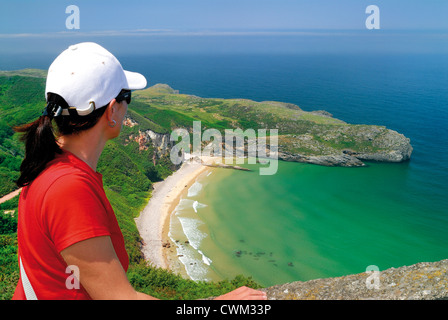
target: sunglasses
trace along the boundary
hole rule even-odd
[[[129,90],[122,90],[116,98],[115,98],[118,103],[120,103],[125,100],[129,105],[131,102],[131,91]]]

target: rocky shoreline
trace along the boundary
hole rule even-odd
[[[403,162],[410,160],[413,149],[409,139],[402,134],[384,127],[374,126],[353,126],[350,131],[351,137],[352,144],[360,146],[369,146],[364,148],[347,148],[341,149],[327,147],[326,142],[332,145],[337,145],[341,144],[342,136],[346,137],[343,131],[347,129],[343,127],[334,130],[333,133],[321,132],[322,139],[316,139],[316,136],[293,136],[294,139],[287,139],[288,144],[280,145],[278,155],[280,160],[300,162],[328,166],[357,167],[367,166],[364,161],[395,163]],[[294,152],[294,145],[298,148],[306,148],[310,150],[315,150],[314,154],[310,152],[306,153]],[[352,130],[356,127],[358,131]]]

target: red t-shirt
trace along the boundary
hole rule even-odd
[[[125,247],[123,237],[113,210],[104,192],[102,180],[102,175],[94,171],[84,162],[68,151],[65,151],[48,164],[45,170],[28,186],[24,187],[20,195],[18,219],[18,253],[26,275],[35,293],[37,299],[91,299],[83,287],[76,289],[72,274],[67,269],[68,265],[60,254],[62,250],[80,241],[99,236],[110,236],[117,255],[125,271],[127,271],[129,260]],[[14,294],[13,299],[26,299],[23,282],[24,275],[21,271],[21,276]],[[69,277],[68,283],[73,285],[66,286],[66,282]],[[82,272],[80,276],[82,283]]]

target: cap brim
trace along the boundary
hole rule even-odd
[[[124,70],[125,75],[128,83],[128,88],[124,88],[122,89],[132,90],[136,90],[145,88],[147,84],[147,80],[146,79],[142,74],[134,72],[132,72]]]

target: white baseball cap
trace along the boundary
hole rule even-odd
[[[76,108],[78,115],[85,115],[89,114],[94,110],[102,107],[106,105],[119,94],[122,89],[131,90],[143,89],[147,86],[147,81],[145,77],[138,73],[123,70],[122,66],[115,56],[98,44],[90,42],[85,42],[70,46],[57,57],[50,66],[47,75],[45,95],[50,92],[60,95],[67,103],[72,108]],[[69,115],[68,109],[62,110],[62,115]]]

